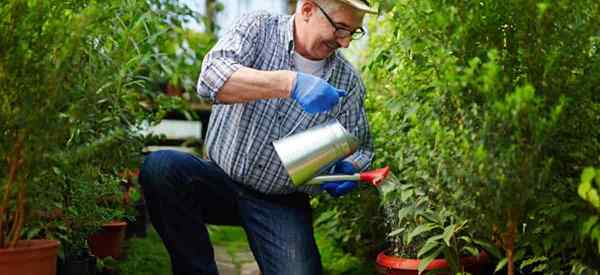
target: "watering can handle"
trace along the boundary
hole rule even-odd
[[[389,173],[389,168],[387,165],[386,167],[365,172],[352,174],[353,175],[333,175],[319,176],[312,179],[305,184],[319,184],[327,182],[338,181],[357,181],[370,183],[377,187],[386,178]]]
[[[348,175],[332,175],[320,176],[316,177],[305,183],[306,184],[319,184],[327,182],[342,181],[356,181],[360,180],[360,175],[361,174],[357,173],[356,174]]]

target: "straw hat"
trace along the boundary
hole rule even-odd
[[[352,7],[363,12],[374,14],[376,14],[379,12],[375,9],[374,9],[369,5],[367,0],[337,0],[351,6]]]

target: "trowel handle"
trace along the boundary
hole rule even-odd
[[[360,180],[361,177],[359,173],[354,173],[356,174],[348,175],[331,175],[319,176],[312,179],[306,183],[304,184],[319,184],[327,182],[342,181],[356,181]]]

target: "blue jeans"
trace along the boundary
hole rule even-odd
[[[163,241],[170,255],[174,275],[218,274],[212,247],[205,224],[230,225],[241,225],[245,230],[252,251],[263,275],[317,275],[322,273],[320,258],[313,235],[312,222],[312,213],[308,195],[301,193],[286,195],[265,195],[252,190],[234,181],[220,168],[214,163],[191,155],[174,151],[159,151],[146,156],[140,172],[140,181],[153,225]]]

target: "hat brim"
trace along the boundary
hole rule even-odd
[[[344,3],[360,11],[367,13],[374,14],[378,14],[378,11],[365,4],[365,3],[359,0],[337,0]]]

